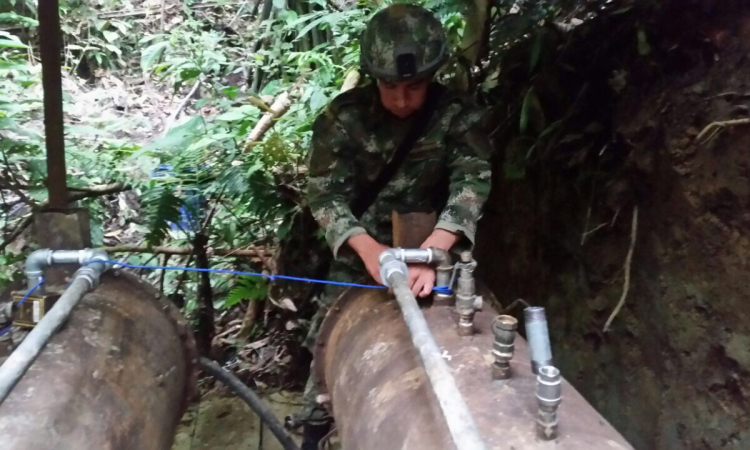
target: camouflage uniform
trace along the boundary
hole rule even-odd
[[[309,155],[308,201],[314,217],[325,232],[325,237],[335,256],[327,279],[348,282],[373,282],[359,257],[345,244],[348,238],[366,232],[381,244],[392,245],[392,212],[440,211],[436,228],[463,235],[463,245],[473,245],[477,221],[490,189],[490,144],[480,125],[482,111],[469,97],[456,92],[444,91],[425,131],[410,150],[401,166],[361,218],[354,217],[350,208],[360,193],[369,187],[390,160],[418,114],[406,119],[396,118],[383,107],[375,83],[338,95],[313,124],[312,148]],[[378,12],[371,20],[361,38],[361,69],[375,78],[388,81],[418,80],[431,77],[447,59],[446,39],[440,22],[426,10],[414,5],[394,4]],[[346,289],[328,285],[319,299],[320,309],[313,320],[307,342],[311,349],[326,310]],[[306,405],[297,417],[309,422],[326,420],[324,409],[315,404],[316,393],[311,376],[305,394]]]
[[[329,273],[329,280],[352,282],[372,281],[359,257],[345,244],[349,237],[366,232],[381,244],[392,245],[392,211],[407,212],[441,210],[436,227],[462,235],[468,245],[473,244],[477,222],[490,188],[490,144],[479,124],[482,112],[468,97],[451,91],[445,93],[424,134],[416,143],[391,181],[386,185],[370,208],[357,221],[349,207],[362,189],[366,189],[388,162],[411,125],[411,120],[395,118],[382,107],[376,86],[371,85],[342,93],[324,110],[314,123],[312,145],[309,157],[309,177],[308,199],[313,215],[325,232],[325,237],[335,257]],[[320,321],[329,305],[345,291],[339,286],[328,286],[320,298],[321,309],[314,319],[307,344],[313,344]],[[307,400],[315,399],[315,391],[308,382]],[[434,195],[446,190],[447,199]]]

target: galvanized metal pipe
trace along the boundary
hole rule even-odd
[[[451,259],[449,253],[441,249],[432,247],[428,248],[411,249],[397,248],[385,250],[380,256],[381,265],[385,258],[392,258],[407,263],[417,263],[430,264],[436,266],[440,266],[451,265]]]
[[[391,264],[386,278],[388,285],[392,288],[411,336],[414,345],[418,351],[434,393],[437,398],[457,450],[483,450],[487,448],[466,403],[461,395],[447,365],[421,312],[414,296],[408,286],[405,271],[397,270],[395,265]]]
[[[53,307],[39,322],[18,347],[14,351],[0,368],[0,405],[5,400],[12,390],[34,361],[47,343],[66,321],[75,307],[85,294],[98,285],[99,279],[106,268],[106,264],[102,262],[93,262],[77,270],[73,277],[73,281]],[[70,262],[74,258],[94,258],[88,262],[94,261],[109,260],[106,252],[96,251],[55,252],[47,250],[34,252],[27,261],[27,275],[31,273],[29,281],[38,279],[44,263],[63,263]],[[58,254],[57,261],[53,255]]]
[[[96,260],[105,261],[109,259],[107,253],[101,250],[94,249],[72,250],[59,250],[41,249],[33,252],[28,256],[25,262],[25,274],[27,278],[27,288],[31,289],[38,284],[43,275],[44,269],[50,266],[58,264],[75,264],[84,265]],[[104,266],[101,266],[102,271]]]
[[[0,368],[0,405],[4,401],[50,339],[59,329],[67,319],[73,309],[81,299],[94,285],[87,277],[77,276],[52,309],[42,319],[39,323],[13,352]]]
[[[528,307],[524,309],[525,327],[531,355],[531,366],[533,374],[538,374],[540,367],[553,365],[549,333],[544,307]]]

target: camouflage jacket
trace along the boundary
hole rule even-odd
[[[380,103],[377,88],[374,84],[339,94],[314,121],[312,143],[308,161],[309,172],[308,201],[315,219],[324,230],[327,242],[338,260],[347,246],[342,246],[349,237],[366,232],[383,245],[392,245],[391,211],[408,212],[432,210],[441,211],[436,227],[464,235],[473,245],[477,221],[490,189],[491,177],[489,158],[491,151],[489,140],[479,124],[483,112],[468,96],[452,91],[446,91],[421,138],[417,141],[392,179],[382,190],[375,201],[359,220],[351,213],[351,205],[360,192],[371,184],[393,155],[411,125],[412,118],[400,119],[390,114]],[[442,199],[434,194],[445,191]]]

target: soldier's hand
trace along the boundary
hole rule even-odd
[[[379,257],[381,253],[389,248],[379,243],[367,234],[359,234],[351,237],[347,240],[348,245],[357,253],[364,263],[368,272],[377,283],[383,284],[380,275],[380,266]]]
[[[423,248],[435,247],[447,251],[449,251],[454,244],[459,240],[459,235],[442,229],[435,229],[420,247]]]
[[[424,297],[428,296],[431,293],[434,286],[436,277],[435,272],[432,267],[422,264],[417,264],[413,265],[409,265],[409,270],[408,285],[412,292],[415,296]]]

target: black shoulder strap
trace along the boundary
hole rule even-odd
[[[351,208],[353,214],[356,218],[360,218],[374,202],[383,189],[393,177],[404,161],[410,150],[425,131],[437,108],[438,104],[444,93],[444,87],[437,83],[432,83],[427,90],[425,102],[415,118],[413,123],[396,150],[392,159],[381,171],[376,178],[354,201]]]

